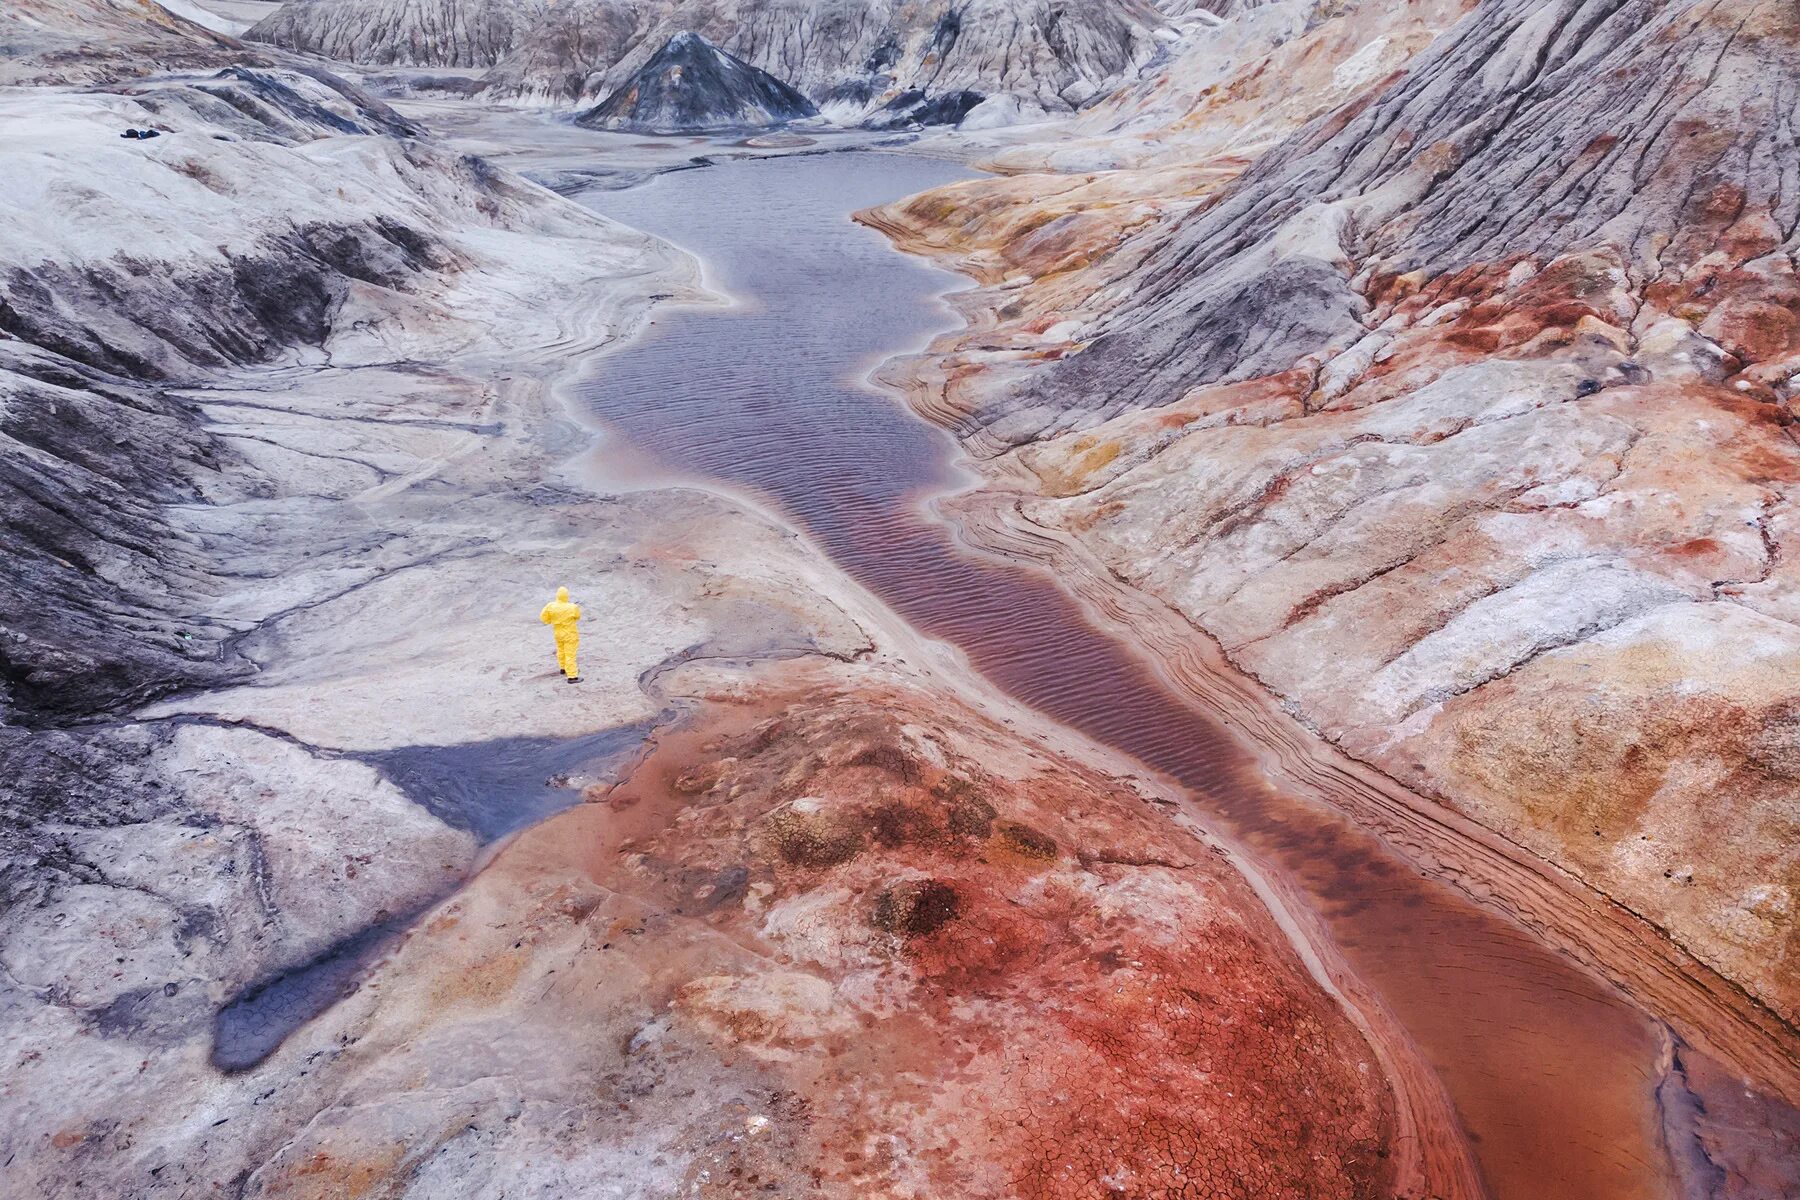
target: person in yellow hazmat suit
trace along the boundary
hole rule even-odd
[[[554,600],[544,606],[540,614],[540,622],[551,626],[554,635],[558,665],[570,683],[580,682],[577,667],[577,650],[579,639],[578,623],[581,617],[581,607],[570,601],[568,587],[559,587]]]

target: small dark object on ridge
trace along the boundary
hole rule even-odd
[[[128,129],[119,136],[126,139],[145,140],[160,137],[160,131],[153,129]]]

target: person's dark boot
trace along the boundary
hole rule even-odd
[[[578,676],[566,676],[566,682],[572,684],[581,682],[581,678]]]

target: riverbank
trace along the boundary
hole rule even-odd
[[[389,951],[412,917],[462,887],[507,829],[580,799],[581,781],[545,788],[546,760],[587,784],[611,778],[650,729],[680,717],[684,699],[639,682],[707,647],[752,658],[863,652],[867,639],[826,596],[830,577],[779,528],[708,493],[609,498],[557,481],[555,467],[583,443],[552,391],[569,362],[631,332],[655,299],[697,293],[691,260],[474,160],[339,130],[244,145],[241,127],[163,104],[149,151],[121,143],[110,123],[132,99],[41,91],[6,98],[36,119],[9,124],[8,160],[85,191],[82,205],[28,212],[42,250],[114,244],[71,234],[71,220],[135,228],[172,263],[108,286],[127,318],[71,304],[53,345],[81,345],[83,321],[107,344],[158,357],[148,382],[124,369],[58,364],[56,351],[11,343],[44,392],[10,389],[9,434],[93,421],[93,395],[122,400],[120,421],[91,447],[48,444],[65,462],[48,480],[87,492],[139,447],[170,449],[164,461],[192,485],[132,495],[127,526],[102,502],[89,520],[106,555],[62,549],[62,569],[98,572],[73,597],[112,610],[103,582],[170,615],[169,644],[223,689],[147,667],[132,692],[178,692],[147,707],[7,728],[7,903],[0,938],[5,987],[9,1175],[45,1197],[96,1185],[115,1195],[224,1194],[319,1109],[316,1092],[348,1039],[333,1007],[379,967],[363,947]],[[189,180],[226,199],[212,237],[242,280],[262,246],[262,222],[334,220],[341,210],[314,173],[329,167],[340,184],[365,172],[376,180],[341,220],[384,219],[379,236],[418,258],[382,277],[353,262],[346,281],[302,257],[283,268],[282,317],[304,316],[308,288],[322,294],[316,345],[269,339],[276,363],[206,361],[202,355],[243,345],[242,289],[217,288],[178,254],[195,243],[171,228],[190,208],[155,209]],[[572,584],[593,613],[584,685],[562,685],[534,612],[559,582]],[[437,760],[490,779],[473,812],[430,766]],[[160,643],[165,633],[125,612],[104,633]],[[142,423],[152,400],[200,450]],[[215,299],[233,342],[201,335]],[[39,272],[112,269],[54,259]],[[17,202],[30,202],[37,176],[22,171]],[[91,638],[82,649],[104,661],[111,641]],[[119,568],[131,555],[174,571]],[[251,75],[263,97],[288,95]],[[70,114],[44,131],[44,109]]]
[[[1785,1031],[1567,880],[1307,736],[1253,681],[1352,679],[1362,633],[1310,657],[1288,631],[1347,602],[1307,552],[1255,580],[1244,564],[1319,513],[1294,501],[1398,465],[1440,482],[1444,455],[1550,415],[1579,470],[1505,497],[1508,521],[1611,503],[1628,455],[1710,465],[1788,384],[1761,367],[1697,426],[1642,416],[1673,393],[1634,389],[1721,338],[1745,352],[1781,340],[1756,282],[1682,279],[1683,335],[1639,327],[1607,259],[1515,263],[1421,315],[1431,282],[1372,260],[1351,288],[1384,312],[1371,330],[1335,274],[1374,208],[1297,215],[1226,306],[1258,320],[1207,325],[1208,254],[1207,199],[1322,99],[1406,103],[1459,0],[1265,8],[1238,24],[1201,13],[1154,75],[1052,132],[1072,161],[1106,159],[1125,120],[1133,171],[969,182],[921,154],[970,155],[972,142],[863,134],[638,140],[459,101],[381,102],[318,61],[238,44],[137,0],[28,0],[1,63],[0,171],[0,533],[8,558],[0,660],[0,1156],[10,1185],[45,1197],[714,1196],[1068,1197],[1236,1193],[1330,1200],[1773,1200],[1800,1174]],[[1781,610],[1775,454],[1738,454],[1715,521],[1654,572],[1599,571],[1618,607],[1713,580],[1711,600]],[[1323,426],[1357,435],[1196,527],[1216,477],[1187,433],[1273,439]],[[1392,379],[1525,338],[1557,360],[1549,369],[1457,359],[1451,380],[1522,389],[1524,408],[1416,404],[1425,426],[1391,436]],[[1355,346],[1282,375],[1139,410],[1161,384],[1260,369],[1292,342],[1353,330]],[[980,277],[961,334],[939,300],[957,282],[848,219],[870,205]],[[560,677],[535,611],[559,584],[585,606],[582,680]],[[1448,78],[1508,88],[1557,56],[1523,50],[1552,20]],[[1228,651],[1209,656],[1180,602],[1230,578]],[[1280,206],[1316,192],[1284,142],[1246,179]],[[1327,687],[1335,703],[1405,709],[1436,685],[1411,657],[1379,698]],[[1744,726],[1761,779],[1792,771],[1780,712]],[[906,384],[984,459],[975,491],[955,443],[869,380]],[[1766,4],[1763,27],[1719,41],[1702,21],[1683,44],[1723,59],[1780,29]],[[1143,558],[1216,535],[1234,554],[1158,571]],[[1717,880],[1664,873],[1685,914],[1716,912]],[[1327,148],[1370,135],[1356,105],[1306,135]],[[1415,112],[1408,129],[1463,114],[1466,87]],[[1395,488],[1354,491],[1336,513],[1380,514]],[[977,66],[1041,77],[1069,65],[1004,56]],[[1051,12],[1047,47],[1101,52]],[[1251,211],[1218,234],[1234,246],[1270,232]],[[1570,36],[1616,49],[1610,9]],[[1003,133],[1010,163],[1041,163],[1030,134]],[[1582,964],[1642,951],[1612,982]],[[1619,814],[1582,793],[1597,839]],[[1531,645],[1520,676],[1556,660],[1555,645]],[[1522,162],[1561,153],[1555,136],[1520,146]],[[1683,222],[1713,230],[1725,200]]]
[[[1033,522],[1050,468],[970,422],[972,400],[1058,353],[1056,322],[1078,316],[1099,283],[1083,277],[1095,248],[1190,209],[1192,200],[1149,206],[1110,182],[1018,179],[949,188],[858,217],[912,250],[966,271],[984,286],[955,297],[966,328],[941,337],[926,354],[889,365],[883,375],[926,418],[964,436],[982,485],[938,505],[968,541],[1011,560],[1040,563],[1080,599],[1088,619],[1138,647],[1138,661],[1113,668],[1178,696],[1188,722],[1220,731],[1210,752],[1174,752],[1152,737],[1132,744],[1129,722],[1169,728],[1184,719],[1153,704],[1100,735],[1197,786],[1214,818],[1299,884],[1312,911],[1342,914],[1346,895],[1360,898],[1351,919],[1327,918],[1336,945],[1350,945],[1353,968],[1388,994],[1446,1079],[1463,1115],[1479,1124],[1484,1165],[1502,1195],[1639,1195],[1643,1187],[1688,1187],[1676,1152],[1672,1180],[1654,1182],[1608,1163],[1620,1143],[1680,1144],[1660,1126],[1665,1098],[1655,1081],[1680,1068],[1663,1043],[1665,1022],[1676,1030],[1676,1046],[1697,1045],[1756,1083],[1774,1129],[1792,1121],[1785,1097],[1796,1097],[1796,1035],[1778,1016],[1630,912],[1551,865],[1347,756],[1298,720],[1259,681],[1242,674],[1192,622],[1101,564],[1078,530]],[[1401,911],[1390,917],[1393,936],[1368,936],[1369,899],[1395,889],[1371,864],[1396,859],[1502,917],[1503,925],[1448,914],[1434,935],[1453,945],[1513,941],[1496,976],[1449,950],[1417,950],[1417,921]],[[1501,1055],[1470,1045],[1432,1012],[1463,987],[1463,1016],[1500,1001],[1510,1013],[1480,1022],[1524,1034]],[[1545,1063],[1532,1107],[1545,1132],[1507,1145],[1507,1132],[1489,1138],[1481,1120],[1515,1133],[1533,1120],[1493,1108],[1488,1080],[1503,1075],[1516,1104],[1535,1059]],[[1765,1152],[1760,1131],[1712,1154],[1744,1163]],[[1575,1044],[1586,1054],[1573,1095],[1561,1078]],[[1568,954],[1626,995],[1572,975],[1560,955]],[[1032,702],[1076,723],[1051,693]],[[1128,708],[1113,690],[1086,709]],[[1099,275],[1130,273],[1130,250]],[[999,232],[1010,224],[1045,230],[1024,238]],[[1612,1115],[1598,1118],[1597,1100],[1613,1095]],[[989,251],[998,242],[1011,246],[1005,262]],[[1436,981],[1424,994],[1414,990],[1422,976]],[[1153,195],[1159,181],[1137,179]]]
[[[953,653],[918,636],[780,521],[717,490],[659,485],[595,491],[589,472],[635,454],[569,420],[556,386],[602,346],[622,350],[658,300],[703,301],[693,260],[453,153],[460,171],[562,240],[462,229],[449,280],[352,287],[324,308],[322,340],[265,365],[214,366],[162,384],[200,436],[230,450],[203,487],[156,509],[205,583],[164,604],[221,635],[229,675],[93,721],[49,723],[6,743],[30,855],[1,927],[8,1171],[37,1194],[310,1196],[463,1194],[487,1178],[518,1186],[735,1194],[747,1178],[784,1187],[992,1194],[1069,1195],[1128,1168],[1149,1188],[1172,1173],[1349,1197],[1439,1177],[1461,1148],[1417,1154],[1414,1127],[1448,1128],[1390,1091],[1392,1061],[1332,999],[1328,950],[1293,939],[1217,842],[1156,815],[1174,801],[1153,783],[985,688]],[[557,677],[535,608],[560,583],[585,605],[582,684]],[[178,128],[154,147],[184,172],[205,172],[230,143]],[[304,157],[342,163],[363,145],[308,142]]]
[[[1789,1021],[1794,1016],[1794,785],[1775,746],[1794,735],[1786,685],[1797,654],[1782,540],[1795,453],[1790,424],[1792,246],[1783,240],[1785,194],[1758,157],[1685,153],[1666,122],[1636,109],[1595,175],[1556,130],[1594,97],[1578,71],[1546,67],[1542,85],[1483,74],[1483,103],[1438,88],[1529,22],[1514,8],[1478,12],[1356,103],[1284,142],[1235,183],[1227,156],[1214,184],[1146,167],[946,188],[887,214],[921,244],[957,257],[984,282],[986,315],[948,361],[948,412],[974,453],[1022,479],[1026,516],[1081,540],[1109,572],[1167,605],[1334,745],[1641,914]],[[1658,11],[1657,38],[1684,48],[1673,64],[1615,25],[1593,44],[1637,102],[1666,90],[1732,144],[1760,138],[1759,97],[1737,95],[1734,82],[1780,64],[1792,14],[1755,4],[1742,42],[1693,5]],[[1490,197],[1493,171],[1468,165],[1480,155],[1572,181],[1569,211],[1541,209],[1536,179]],[[1639,177],[1585,209],[1595,179],[1648,160],[1665,164],[1652,185]],[[1238,124],[1205,108],[1179,123],[1181,137],[1228,141]],[[1449,167],[1397,134],[1389,110],[1441,133]],[[1683,207],[1696,178],[1736,196],[1729,213]],[[1504,110],[1516,151],[1502,157],[1476,125]],[[1458,223],[1449,194],[1499,224]],[[1597,26],[1543,18],[1578,43]],[[1271,74],[1249,62],[1246,86]]]
[[[1260,848],[1307,896],[1293,907],[1330,919],[1328,942],[1355,945],[1366,1011],[1419,1037],[1480,1141],[1486,1171],[1518,1194],[1616,1195],[1675,1194],[1684,1185],[1662,1144],[1700,1135],[1678,1117],[1666,1131],[1659,1081],[1676,1069],[1661,1025],[1510,921],[1485,914],[1453,891],[1411,878],[1412,867],[1358,828],[1271,790],[1247,753],[1204,714],[1165,698],[1163,684],[1115,644],[1112,622],[1090,623],[1042,573],[966,552],[920,505],[958,482],[943,435],[868,407],[869,397],[828,360],[759,368],[740,396],[722,404],[720,388],[777,345],[861,350],[868,335],[868,295],[836,278],[824,263],[863,254],[854,242],[817,257],[795,251],[784,231],[799,197],[844,194],[830,163],[721,167],[718,175],[672,175],[646,191],[604,196],[601,207],[708,248],[709,276],[745,299],[734,312],[665,318],[656,337],[625,352],[581,388],[594,410],[634,440],[655,446],[664,469],[705,472],[751,488],[812,532],[826,551],[916,628],[955,643],[990,682],[1055,719],[1166,773],[1193,799],[1198,820],[1239,820],[1247,837],[1263,832],[1246,817],[1274,827],[1288,843]],[[706,198],[733,176],[743,176],[758,201],[728,215],[708,217]],[[753,221],[763,241],[730,233]],[[775,181],[805,174],[806,184],[780,189]]]

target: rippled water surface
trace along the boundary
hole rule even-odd
[[[839,563],[922,630],[960,645],[983,673],[1013,695],[1183,781],[1223,826],[1295,877],[1322,913],[1348,959],[1408,1027],[1453,1096],[1493,1193],[1505,1200],[1586,1200],[1683,1196],[1656,1098],[1660,1030],[1609,990],[1515,927],[1400,863],[1382,844],[1329,813],[1260,787],[1234,737],[1167,691],[1135,654],[1089,623],[1079,606],[1041,571],[968,551],[922,507],[931,494],[962,485],[952,441],[861,381],[873,364],[957,323],[939,297],[964,281],[894,252],[880,235],[850,223],[849,213],[963,176],[959,167],[924,159],[861,152],[735,163],[666,175],[638,188],[582,196],[591,207],[689,248],[706,262],[709,284],[738,301],[734,308],[664,310],[645,338],[597,362],[580,395],[613,435],[600,457],[618,472],[711,478],[757,493],[808,530]]]

